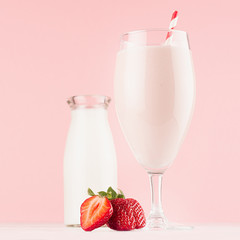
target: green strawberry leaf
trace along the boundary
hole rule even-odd
[[[116,199],[117,198],[121,198],[125,199],[125,197],[123,191],[120,189],[118,189],[118,193],[111,187],[110,186],[107,190],[107,192],[103,191],[99,191],[98,194],[101,197],[106,197],[110,200]],[[88,189],[88,195],[93,196],[97,195],[89,188]]]
[[[125,196],[122,190],[120,189],[117,190],[121,193],[119,193],[117,194],[117,198],[124,198],[125,200]]]
[[[123,191],[120,189],[118,189],[119,192],[123,195],[124,195]]]
[[[112,194],[108,194],[105,196],[109,199],[107,200],[112,200],[113,199],[111,195]]]
[[[88,189],[88,195],[93,196],[95,196],[94,192],[89,188]]]
[[[118,194],[116,198],[121,198],[125,199],[125,196],[122,194]]]
[[[98,192],[99,196],[103,197],[107,196],[107,193],[103,191],[99,191],[101,192]]]
[[[115,192],[112,187],[109,187],[107,191],[107,194],[111,199],[115,199],[117,196],[116,190]]]

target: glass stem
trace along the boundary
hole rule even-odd
[[[166,219],[163,212],[162,203],[162,180],[163,174],[157,173],[147,173],[149,174],[151,193],[151,210],[149,215],[149,219],[155,218],[159,218],[163,221],[161,222],[166,222]]]

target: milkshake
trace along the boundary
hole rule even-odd
[[[117,114],[120,120],[121,127],[126,138],[138,162],[146,169],[151,172],[162,172],[171,165],[177,154],[190,122],[195,98],[195,84],[191,53],[188,47],[162,44],[158,46],[131,45],[131,41],[128,47],[119,51],[117,55],[116,65],[114,90]]]

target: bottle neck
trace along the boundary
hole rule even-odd
[[[86,121],[98,121],[102,119],[107,119],[107,113],[108,113],[107,109],[102,107],[97,107],[99,108],[78,108],[71,111],[71,113],[72,119],[76,119]]]
[[[67,103],[68,103],[72,111],[80,108],[106,108],[108,107],[111,100],[111,98],[106,96],[100,95],[77,95],[79,96],[74,96],[67,99]]]

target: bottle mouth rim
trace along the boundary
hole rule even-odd
[[[109,96],[103,95],[96,95],[87,94],[83,95],[75,95],[68,98],[67,99],[67,103],[70,107],[72,111],[73,110],[81,108],[107,108],[110,102],[111,102],[111,98]]]

